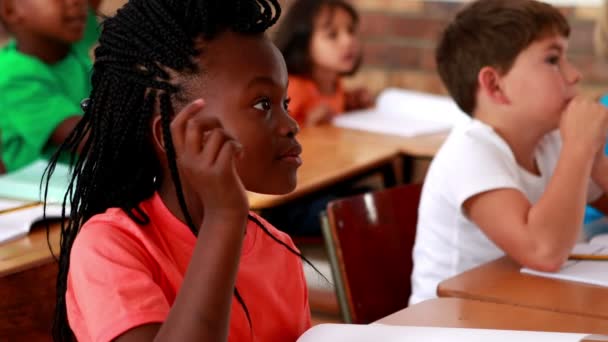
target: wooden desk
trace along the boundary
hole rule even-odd
[[[34,341],[50,341],[51,325],[55,302],[55,285],[57,273],[57,266],[47,245],[46,232],[45,228],[37,228],[26,237],[4,244],[0,248],[0,302],[0,340],[5,341],[15,340]],[[56,224],[51,227],[50,238],[54,251],[58,254],[60,226]]]
[[[458,328],[521,330],[603,334],[608,334],[608,320],[534,309],[525,308],[512,305],[500,304],[457,298],[437,298],[422,302],[399,311],[376,322],[384,324]]]
[[[46,229],[43,227],[37,227],[25,237],[0,245],[0,278],[12,274],[38,266],[55,261],[49,249],[47,242]],[[50,232],[50,241],[54,251],[58,256],[59,250],[60,224],[52,224]]]
[[[254,209],[261,209],[279,205],[291,200],[310,194],[321,189],[352,178],[366,174],[385,166],[392,167],[392,163],[400,156],[405,156],[419,158],[429,158],[433,156],[445,139],[447,133],[408,138],[347,129],[326,125],[327,126],[305,127],[297,137],[303,147],[302,158],[304,162],[298,172],[298,185],[294,191],[285,195],[268,195],[253,193],[249,193],[250,206]]]
[[[375,322],[391,325],[428,326],[438,327],[516,330],[603,334],[608,334],[608,320],[520,307],[511,305],[490,303],[456,298],[439,298],[425,301],[402,310]]]
[[[525,307],[598,318],[608,319],[608,288],[580,283],[547,278],[520,273],[520,266],[506,256],[446,280],[439,284],[437,292],[440,297],[456,297]]]

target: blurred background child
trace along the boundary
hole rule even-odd
[[[0,0],[0,20],[12,38],[5,47],[0,50],[0,106],[3,110],[0,120],[2,158],[8,172],[24,166],[41,157],[48,157],[64,140],[79,120],[81,114],[80,103],[90,92],[90,71],[92,66],[89,51],[98,39],[98,32],[95,11],[102,0],[40,1]]]
[[[345,90],[342,84],[342,77],[354,74],[361,63],[361,49],[358,35],[359,17],[356,11],[349,3],[339,0],[298,0],[293,3],[285,17],[281,22],[275,38],[275,43],[284,55],[289,73],[290,114],[303,126],[327,123],[335,116],[345,111],[369,107],[372,102],[369,92],[364,88]]]

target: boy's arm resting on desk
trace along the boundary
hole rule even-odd
[[[539,201],[533,206],[520,190],[503,188],[480,193],[466,200],[463,205],[464,213],[500,248],[508,255],[523,266],[543,271],[557,271],[567,258],[579,235],[586,200],[588,180],[593,160],[575,146],[563,149],[554,174]]]

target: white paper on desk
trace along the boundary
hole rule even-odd
[[[567,260],[559,271],[554,273],[550,272],[542,272],[523,267],[520,272],[534,275],[551,278],[580,282],[601,286],[608,286],[608,261],[576,260]],[[608,254],[608,246],[596,243],[580,243],[574,246],[572,254],[598,254],[596,255]]]
[[[340,127],[370,131],[379,133],[409,137],[419,135],[435,133],[448,130],[456,125],[471,120],[468,116],[460,110],[452,99],[448,97],[402,89],[390,88],[383,91],[378,97],[375,108],[349,112],[334,118],[333,124]]]
[[[0,176],[0,198],[4,198],[17,199],[27,201],[41,201],[42,199],[45,184],[41,187],[41,182],[43,174],[49,161],[41,160],[37,160],[31,164],[7,174]],[[63,164],[57,164],[49,185],[48,196],[49,203],[62,203],[65,194],[67,190],[70,178],[70,171],[68,166]]]
[[[19,238],[28,234],[32,225],[44,218],[43,211],[43,205],[41,204],[37,206],[8,213],[0,214],[0,243],[4,243]],[[61,205],[53,204],[55,205],[48,205],[46,209],[46,218],[51,219],[61,217],[62,210]],[[26,201],[4,199],[0,199],[0,210],[18,207],[29,202]]]
[[[409,342],[413,341],[432,342],[475,342],[479,341],[506,342],[578,342],[589,334],[542,332],[505,330],[482,329],[448,328],[429,327],[395,326],[378,324],[364,325],[334,324],[321,324],[313,327],[300,337],[296,342],[347,342],[375,342],[379,341],[386,342],[395,342],[400,341]]]

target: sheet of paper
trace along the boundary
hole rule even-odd
[[[550,272],[542,272],[526,268],[521,269],[522,273],[530,274],[545,277],[580,282],[601,286],[608,286],[608,261],[574,260],[567,260],[559,271],[554,273]],[[608,245],[593,243],[579,243],[574,248],[572,254],[587,254],[608,255]]]
[[[41,186],[41,182],[44,171],[46,169],[48,162],[43,160],[39,160],[23,168],[7,174],[0,176],[0,198],[5,198],[18,199],[28,201],[42,201]],[[69,183],[70,175],[68,166],[62,164],[58,164],[49,184],[48,201],[54,203],[62,203]]]
[[[578,342],[589,334],[562,333],[483,329],[448,328],[401,326],[393,326],[377,324],[365,325],[331,324],[322,324],[313,327],[299,338],[297,342],[335,342],[339,341],[358,342],[374,342],[381,341],[386,342],[409,341],[432,342],[485,342],[489,341],[496,342]]]
[[[18,238],[28,234],[32,225],[36,222],[40,221],[45,217],[43,211],[44,209],[42,204],[39,205],[2,214],[0,214],[0,243],[4,243]],[[17,200],[4,199],[0,199],[0,210],[19,207],[30,202]],[[53,204],[55,205],[48,205],[46,209],[46,217],[50,219],[62,217],[61,216],[62,209],[60,205]]]
[[[383,91],[379,96],[373,109],[349,112],[334,118],[334,125],[346,128],[370,131],[378,133],[408,137],[419,135],[435,133],[448,130],[456,125],[470,120],[467,115],[460,111],[452,99],[448,97],[400,89],[391,88]]]

